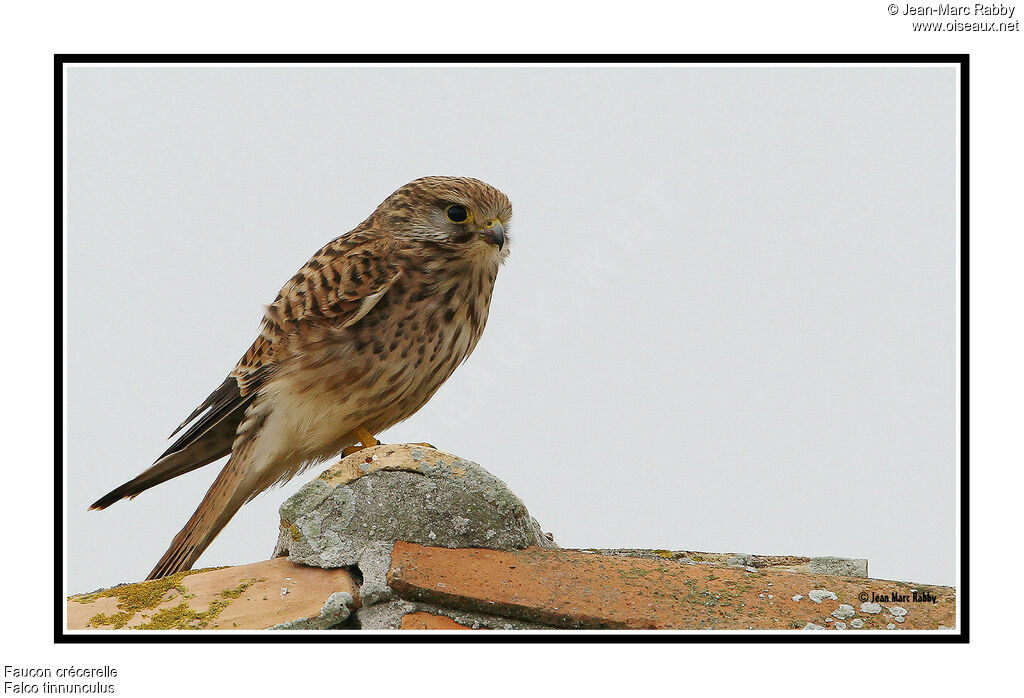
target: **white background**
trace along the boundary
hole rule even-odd
[[[513,200],[509,261],[499,275],[487,330],[475,354],[417,415],[380,436],[386,442],[427,442],[480,463],[507,482],[563,547],[628,547],[868,558],[872,577],[951,585],[956,582],[956,68],[949,66],[421,67],[72,67],[67,71],[68,457],[68,590],[82,592],[144,577],[204,494],[222,462],[97,513],[85,510],[100,495],[137,474],[166,448],[165,436],[217,385],[254,338],[262,307],[315,249],[363,219],[392,190],[421,174],[470,174],[500,186]],[[243,564],[266,558],[277,536],[279,504],[324,465],[248,504],[195,566]],[[96,322],[96,308],[106,307],[111,321]]]
[[[4,83],[14,98],[4,113],[9,161],[2,174],[8,217],[2,270],[12,296],[9,339],[3,350],[8,373],[8,466],[3,499],[12,542],[4,582],[5,615],[4,664],[115,663],[121,668],[120,695],[175,695],[202,685],[209,693],[256,686],[258,696],[295,689],[295,674],[310,666],[339,666],[345,690],[394,690],[396,663],[404,680],[422,694],[451,693],[485,680],[528,690],[536,683],[552,691],[728,688],[738,666],[760,686],[818,685],[842,696],[884,686],[886,691],[950,691],[995,680],[1011,666],[1000,651],[1010,640],[998,637],[1013,627],[1004,609],[1013,602],[1011,581],[1020,575],[1020,559],[1006,534],[1018,531],[1019,396],[1023,389],[1019,364],[1019,215],[1020,112],[1014,82],[1020,68],[1019,35],[916,35],[878,4],[783,3],[696,8],[667,17],[644,3],[633,3],[630,16],[600,17],[543,4],[543,15],[524,3],[518,13],[468,4],[395,9],[311,7],[284,17],[277,5],[176,6],[174,13],[148,14],[131,3],[88,6],[50,5],[45,15],[14,10],[4,28]],[[747,646],[459,647],[456,661],[446,651],[444,682],[438,669],[439,653],[375,647],[338,648],[293,646],[284,659],[279,648],[246,646],[210,648],[132,646],[52,647],[52,590],[51,510],[54,488],[50,430],[52,345],[49,318],[36,319],[52,305],[50,277],[52,210],[52,53],[58,51],[380,51],[441,50],[710,51],[773,51],[972,52],[972,490],[972,645],[968,647],[831,647]]]

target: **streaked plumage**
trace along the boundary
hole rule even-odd
[[[150,469],[99,499],[91,508],[99,509],[230,454],[229,459],[194,514],[148,577],[160,577],[189,569],[241,505],[276,483],[287,481],[306,466],[332,456],[358,441],[354,430],[362,428],[374,435],[414,414],[474,349],[485,325],[495,277],[509,250],[505,231],[512,209],[505,195],[484,182],[470,178],[426,177],[414,181],[392,194],[359,227],[323,246],[285,286],[266,310],[258,337],[224,382],[171,435],[182,434]],[[466,222],[453,222],[466,213]]]

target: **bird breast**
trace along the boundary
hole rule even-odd
[[[357,324],[347,327],[334,325],[312,326],[292,336],[288,354],[266,391],[272,402],[272,416],[267,431],[274,431],[275,449],[287,460],[307,461],[330,457],[352,442],[344,438],[354,427],[363,426],[375,434],[411,416],[426,402],[475,348],[485,325],[496,270],[482,268],[467,274],[446,274],[444,285],[435,285],[413,273],[404,275]]]

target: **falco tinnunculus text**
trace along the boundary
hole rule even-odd
[[[189,427],[150,468],[96,501],[91,508],[100,509],[230,454],[228,461],[194,513],[149,575],[150,580],[189,569],[242,505],[276,483],[287,481],[308,465],[330,457],[355,444],[375,445],[374,435],[416,413],[473,350],[484,328],[496,273],[509,251],[506,229],[512,212],[508,197],[489,185],[473,178],[426,177],[411,182],[391,195],[357,228],[322,247],[284,287],[267,309],[256,340],[226,379],[174,432]]]

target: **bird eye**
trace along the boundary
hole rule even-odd
[[[446,215],[449,221],[456,223],[464,223],[468,221],[471,216],[465,207],[458,205],[451,205],[446,210]]]

